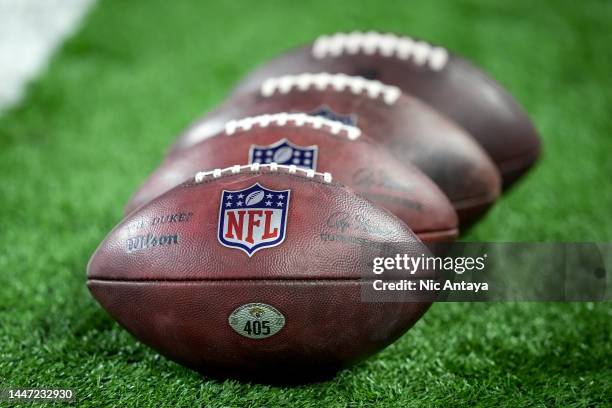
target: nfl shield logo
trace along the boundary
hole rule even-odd
[[[322,117],[331,120],[340,122],[346,125],[357,126],[357,118],[355,114],[344,115],[334,112],[332,109],[325,105],[323,105],[312,111],[307,113],[309,115]]]
[[[220,210],[218,229],[218,239],[221,244],[227,247],[240,249],[250,257],[260,249],[277,246],[283,242],[285,238],[287,217],[290,195],[290,190],[283,190],[279,191],[268,189],[257,183],[243,190],[233,191],[224,190],[221,195]]]
[[[267,146],[251,145],[249,155],[249,164],[258,163],[264,164],[274,162],[278,164],[289,165],[295,165],[299,167],[316,170],[316,165],[318,153],[318,145],[306,146],[299,146],[292,143],[286,139],[282,139],[277,142]]]

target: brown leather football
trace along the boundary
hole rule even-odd
[[[355,125],[386,148],[401,161],[413,163],[435,182],[450,200],[458,213],[463,226],[482,216],[499,195],[501,182],[497,169],[488,156],[476,142],[461,128],[417,99],[402,93],[397,87],[385,85],[379,82],[340,74],[331,75],[323,73],[270,78],[257,90],[229,100],[219,107],[206,115],[189,128],[177,141],[170,156],[221,131],[228,121],[247,116],[290,111],[322,116]]]
[[[373,260],[377,257],[390,257],[400,254],[418,257],[429,252],[405,224],[392,215],[332,180],[331,175],[287,166],[253,164],[198,174],[194,180],[180,185],[133,212],[112,230],[93,255],[88,266],[88,288],[101,305],[124,327],[142,342],[175,361],[202,372],[259,379],[278,378],[287,380],[299,374],[331,372],[368,356],[385,347],[411,327],[429,307],[429,302],[369,302],[362,299],[362,290],[372,275]],[[415,276],[427,277],[430,273],[417,271]]]
[[[408,163],[403,165],[357,128],[319,117],[297,114],[282,113],[254,117],[228,123],[224,131],[168,158],[145,182],[133,196],[126,208],[127,213],[186,180],[200,170],[228,167],[236,163],[277,163],[297,166],[332,173],[335,179],[351,188],[374,203],[389,210],[405,222],[421,240],[429,242],[447,242],[456,239],[458,223],[455,211],[446,197],[433,182],[418,169]]]
[[[431,106],[454,120],[471,134],[492,158],[501,172],[505,185],[509,185],[534,164],[540,154],[540,142],[535,128],[522,108],[503,88],[485,73],[463,58],[449,53],[446,49],[407,37],[373,32],[364,33],[354,32],[322,36],[309,45],[287,52],[255,69],[233,91],[234,96],[256,91],[266,79],[287,74],[297,74],[305,72],[319,72],[342,73],[380,80],[384,83],[394,85],[426,102]]]

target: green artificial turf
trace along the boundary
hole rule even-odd
[[[392,2],[318,1],[300,2],[250,1],[213,2],[156,0],[124,2],[116,0],[100,2],[75,36],[60,51],[45,74],[31,86],[25,101],[0,119],[0,386],[75,388],[79,406],[288,406],[292,407],[449,406],[608,406],[612,400],[612,312],[609,304],[436,304],[412,330],[383,352],[321,384],[285,388],[206,379],[165,359],[133,339],[98,306],[85,287],[85,265],[94,248],[121,217],[123,206],[133,190],[158,163],[174,135],[199,114],[219,103],[235,81],[254,65],[322,33],[359,29],[374,29],[411,34],[444,45],[480,65],[509,90],[528,111],[542,134],[545,153],[538,167],[498,202],[487,218],[469,232],[465,239],[511,241],[612,241],[612,74],[612,2],[532,1],[492,2],[462,1]]]

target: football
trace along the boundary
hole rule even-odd
[[[149,178],[135,194],[127,205],[127,213],[184,181],[200,170],[228,167],[236,163],[253,163],[268,164],[272,162],[332,173],[336,179],[376,204],[391,211],[408,225],[421,240],[428,242],[452,241],[458,233],[456,213],[446,197],[435,184],[417,168],[409,163],[402,164],[356,127],[319,117],[302,114],[281,113],[247,118],[228,122],[222,132],[168,158]],[[245,200],[263,200],[263,195],[247,196]]]
[[[288,75],[277,78],[268,78],[257,90],[229,100],[193,124],[176,142],[169,156],[221,131],[228,121],[247,116],[289,111],[324,117],[359,127],[365,133],[382,145],[403,163],[412,162],[436,183],[454,205],[463,226],[473,222],[485,213],[499,195],[501,182],[497,169],[483,149],[461,128],[419,100],[401,92],[398,87],[386,85],[378,81],[338,74],[312,74]]]
[[[201,173],[129,214],[101,243],[89,262],[87,285],[94,297],[120,324],[141,341],[169,358],[200,372],[249,378],[266,381],[332,372],[368,356],[385,347],[411,327],[430,306],[430,302],[367,302],[362,297],[363,285],[371,286],[373,259],[401,254],[417,257],[429,254],[426,247],[402,221],[334,181],[329,173],[320,173],[296,167],[257,163]],[[430,272],[415,270],[415,277],[429,278]]]
[[[452,54],[444,48],[407,37],[373,32],[363,33],[355,32],[322,36],[309,45],[290,51],[258,67],[241,82],[232,93],[238,95],[256,91],[266,79],[287,74],[296,74],[304,72],[320,72],[341,73],[379,80],[384,83],[397,86],[405,92],[415,96],[452,119],[470,133],[487,152],[499,168],[505,185],[509,185],[534,164],[540,154],[540,142],[536,130],[525,112],[503,88],[485,73],[463,58]]]

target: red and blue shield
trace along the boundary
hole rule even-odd
[[[282,139],[272,144],[267,146],[251,145],[249,153],[249,164],[258,163],[262,164],[273,163],[288,165],[294,165],[298,167],[309,169],[316,170],[317,159],[318,155],[318,145],[306,146],[299,146],[290,142],[288,139]]]
[[[221,195],[220,212],[218,226],[218,239],[221,244],[227,247],[240,249],[250,257],[259,250],[276,246],[285,240],[287,217],[290,195],[290,190],[271,190],[257,183],[243,190],[232,191],[224,190]]]

